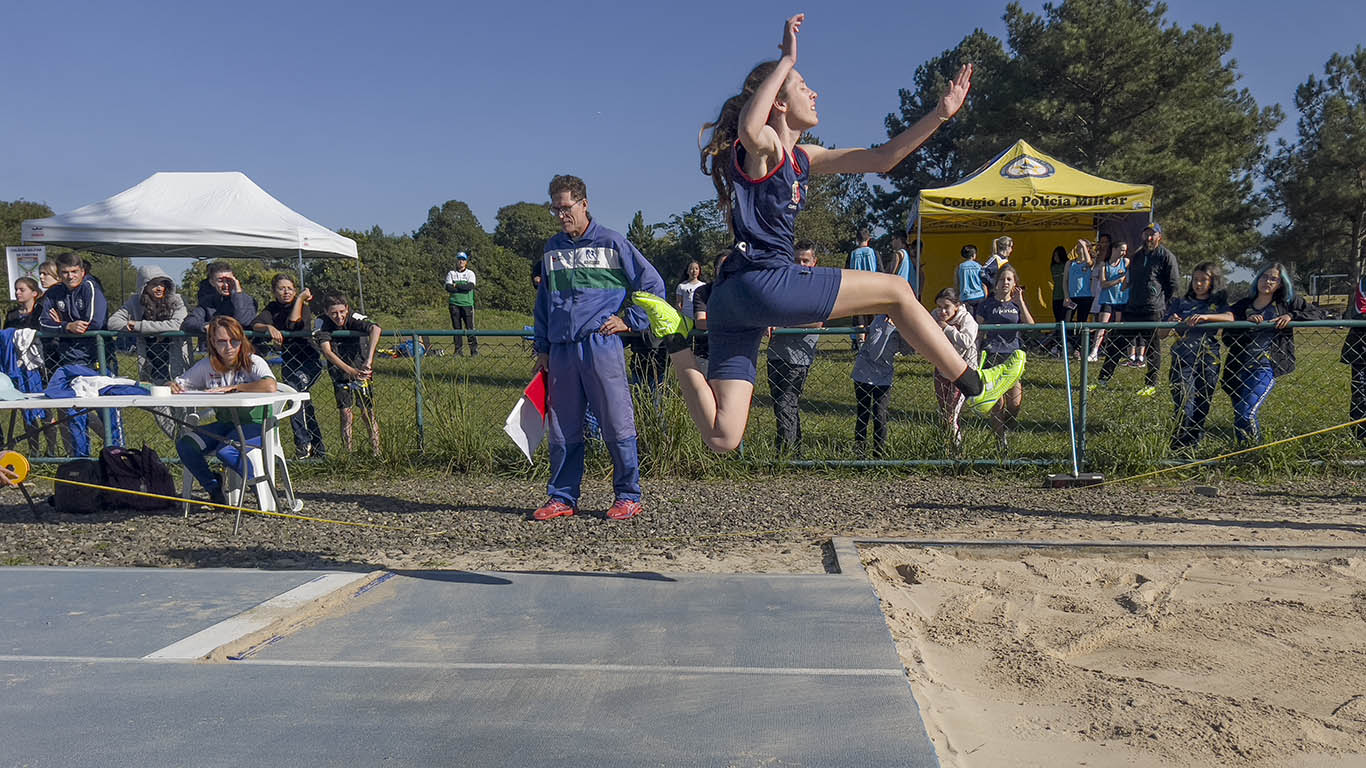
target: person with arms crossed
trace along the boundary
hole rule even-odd
[[[449,294],[449,310],[453,330],[474,330],[474,299],[477,280],[475,272],[468,268],[469,255],[462,251],[457,254],[456,268],[448,272],[445,279],[445,287]],[[474,336],[469,336],[470,357],[478,356],[478,339]],[[457,335],[454,340],[454,355],[463,355],[462,342],[465,337]]]

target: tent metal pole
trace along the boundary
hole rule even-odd
[[[920,207],[921,206],[917,205],[916,234],[917,247],[916,256],[916,282],[920,285],[914,286],[916,296],[923,303],[923,297],[920,291],[920,286],[923,286],[924,279],[923,276],[922,255],[924,247],[922,236],[922,217]]]
[[[297,250],[298,281],[299,280],[298,288],[301,293],[305,286],[304,275],[304,264],[302,254],[302,250],[301,248]]]
[[[358,293],[358,302],[361,314],[365,314],[365,303],[363,291],[363,287],[361,277],[361,265],[358,257],[356,260],[356,270]]]

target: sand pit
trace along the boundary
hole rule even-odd
[[[881,599],[917,699],[943,765],[964,768],[1044,766],[1366,766],[1366,557],[1288,557],[1222,550],[1018,550],[865,546],[861,554]]]

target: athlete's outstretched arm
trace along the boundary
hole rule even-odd
[[[767,122],[775,100],[788,76],[795,66],[797,57],[796,37],[805,16],[800,13],[784,21],[783,39],[780,47],[782,54],[775,69],[767,76],[740,112],[737,135],[741,143],[747,151],[775,161],[782,157],[783,149],[777,133]]]
[[[935,109],[885,144],[875,148],[829,149],[812,145],[802,145],[811,161],[811,172],[823,174],[858,173],[887,173],[932,136],[942,124],[954,116],[962,106],[970,89],[973,66],[968,64],[962,67]]]

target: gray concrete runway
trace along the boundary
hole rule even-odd
[[[863,574],[802,576],[418,572],[381,576],[287,571],[0,568],[0,766],[288,765],[651,766],[934,766],[937,762],[874,595]],[[235,661],[187,661],[236,638]],[[263,616],[274,623],[251,641],[239,641]],[[325,605],[308,602],[326,591]]]

